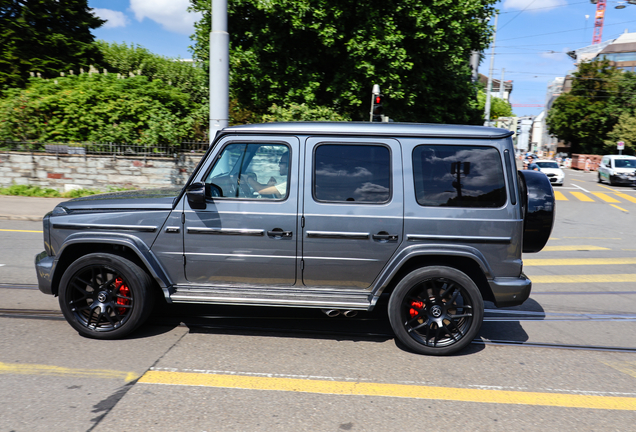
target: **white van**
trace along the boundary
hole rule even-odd
[[[632,185],[636,183],[636,156],[620,155],[607,155],[602,158],[598,171],[598,180],[599,182],[607,181],[610,185],[619,184],[623,184]]]

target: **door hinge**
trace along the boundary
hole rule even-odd
[[[305,220],[304,216],[301,216],[301,227],[304,228],[305,226]]]
[[[304,261],[302,258],[300,261],[301,266],[301,270],[304,270]]]
[[[182,213],[181,216],[181,223],[184,224],[185,222],[185,213]]]
[[[183,265],[186,266],[186,257],[187,256],[183,255]]]

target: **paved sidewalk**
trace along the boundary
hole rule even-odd
[[[0,195],[0,220],[16,220],[41,221],[44,215],[53,209],[60,202],[68,201],[70,198],[42,198],[36,197],[8,196]]]

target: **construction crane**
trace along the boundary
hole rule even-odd
[[[594,31],[593,36],[592,45],[596,44],[600,44],[602,40],[602,35],[603,29],[604,17],[606,6],[606,0],[591,0],[591,3],[597,5],[595,17]]]

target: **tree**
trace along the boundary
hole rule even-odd
[[[502,117],[512,117],[513,115],[512,108],[509,102],[506,101],[506,100],[491,96],[491,102],[490,119],[493,120]],[[486,95],[484,91],[480,89],[478,92],[477,103],[477,107],[479,112],[485,112]]]
[[[99,60],[99,52],[93,42],[94,38],[90,31],[100,26],[105,22],[93,15],[87,5],[87,0],[3,0],[0,4],[0,90],[11,87],[25,87],[30,73],[39,74],[43,77],[53,77],[72,70],[78,71],[80,67],[88,69],[89,65]]]
[[[486,49],[491,32],[487,22],[493,11],[494,0],[466,0],[460,3],[447,1],[433,3],[421,0],[373,0],[362,3],[356,0],[231,0],[228,9],[228,27],[230,31],[230,95],[240,106],[256,113],[264,114],[274,105],[304,104],[309,107],[325,107],[355,120],[368,120],[372,84],[379,84],[385,97],[385,114],[399,121],[462,123],[482,123],[482,116],[475,104],[476,89],[470,81],[471,72],[468,63],[471,51]],[[203,13],[203,19],[196,24],[193,51],[195,58],[206,62],[208,58],[210,23],[210,0],[191,0],[192,9]]]
[[[608,134],[607,139],[605,141],[604,153],[609,154],[614,154],[616,150],[617,144],[619,141],[623,141],[625,145],[625,150],[623,151],[627,154],[634,154],[636,151],[636,117],[633,115],[628,113],[624,113],[620,115],[618,122]]]
[[[619,82],[625,78],[622,73],[605,60],[596,61],[581,63],[578,71],[573,74],[571,91],[563,94],[557,98],[548,114],[546,121],[550,132],[561,140],[571,143],[571,153],[602,153],[608,133],[612,130],[624,108],[620,106],[620,100],[627,95],[621,94]]]
[[[167,144],[175,145],[186,139],[195,139],[201,123],[205,120],[188,95],[160,80],[150,81],[147,77],[139,76],[121,79],[113,74],[87,74],[77,76],[61,77],[54,79],[31,78],[26,89],[13,88],[5,91],[0,102],[0,140],[34,140],[42,142],[106,142],[133,143],[146,145]]]

